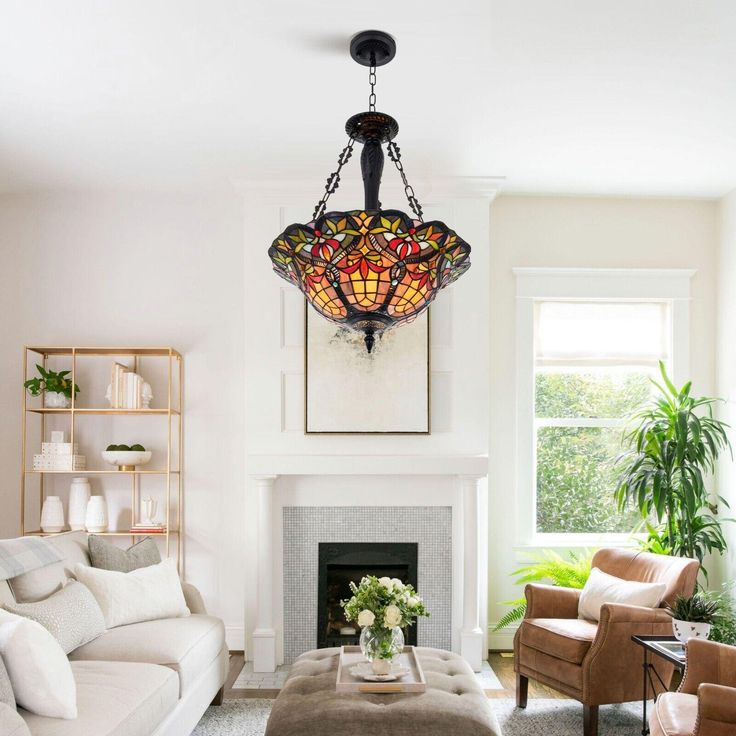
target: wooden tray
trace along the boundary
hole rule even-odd
[[[366,661],[359,646],[342,646],[337,674],[336,685],[337,692],[356,693],[417,693],[426,691],[427,686],[423,671],[417,657],[413,646],[405,646],[401,654],[397,656],[393,662],[409,667],[410,672],[399,680],[381,683],[377,682],[370,682],[354,677],[349,670],[356,664]]]

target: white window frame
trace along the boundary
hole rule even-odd
[[[535,302],[540,301],[567,300],[580,301],[643,301],[666,302],[669,308],[671,357],[668,368],[676,384],[684,383],[689,378],[689,349],[691,281],[697,271],[688,269],[579,269],[557,268],[513,268],[516,284],[516,517],[517,537],[522,547],[577,547],[632,544],[631,534],[605,534],[541,533],[536,531],[535,363]],[[598,427],[602,420],[595,420]]]

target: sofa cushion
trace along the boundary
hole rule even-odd
[[[62,588],[69,578],[74,578],[74,568],[77,563],[89,566],[90,562],[87,547],[87,533],[82,531],[75,531],[47,537],[43,541],[57,550],[63,558],[61,562],[56,562],[39,569],[17,576],[9,581],[16,602],[33,602],[45,599]]]
[[[4,736],[31,736],[27,726],[25,722],[16,709],[0,703],[0,733]]]
[[[177,671],[180,682],[180,694],[184,694],[201,672],[216,659],[225,644],[224,626],[221,620],[212,616],[195,614],[188,617],[150,621],[118,627],[110,630],[93,641],[79,648],[70,654],[71,660],[97,660],[139,662],[163,665]]]
[[[522,624],[520,633],[521,643],[528,647],[545,653],[551,656],[576,664],[580,664],[587,653],[596,635],[598,626],[594,622],[581,619],[525,619]]]
[[[650,718],[650,730],[651,736],[690,736],[694,733],[698,712],[698,700],[696,695],[666,692],[658,697]]]
[[[665,582],[645,582],[623,579],[604,572],[597,568],[593,567],[582,591],[579,600],[579,617],[590,620],[599,621],[601,608],[604,603],[615,603],[653,608],[659,606],[665,593],[667,586]]]
[[[3,661],[2,656],[0,656],[0,703],[4,704],[14,709],[16,708],[16,703],[12,687],[9,676]]]
[[[159,564],[162,560],[157,544],[152,537],[147,537],[137,542],[127,549],[123,549],[109,542],[103,537],[91,534],[88,541],[90,558],[92,566],[96,568],[127,573],[139,568]]]
[[[148,664],[128,662],[94,662],[81,661],[71,663],[77,686],[78,718],[72,721],[44,718],[19,710],[34,736],[149,736],[175,707],[178,700],[178,686],[176,674],[167,668]]]

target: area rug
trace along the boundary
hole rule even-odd
[[[583,727],[582,706],[575,701],[547,699],[530,699],[526,710],[516,709],[514,699],[490,699],[489,703],[497,716],[503,736],[580,736]],[[195,730],[192,736],[263,736],[273,700],[261,699],[245,699],[241,700],[226,700],[222,706],[209,708]],[[602,706],[600,712],[599,736],[638,736],[641,731],[641,705],[634,703],[620,706]]]

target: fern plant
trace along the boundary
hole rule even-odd
[[[546,550],[533,555],[534,561],[522,566],[511,574],[517,576],[515,582],[518,586],[533,582],[545,582],[560,587],[582,589],[590,574],[593,552],[586,550],[582,553],[568,552],[568,560],[552,550]],[[512,606],[511,610],[504,614],[494,627],[493,631],[498,631],[523,619],[526,612],[526,601],[524,597],[513,600],[501,602],[500,605]]]

